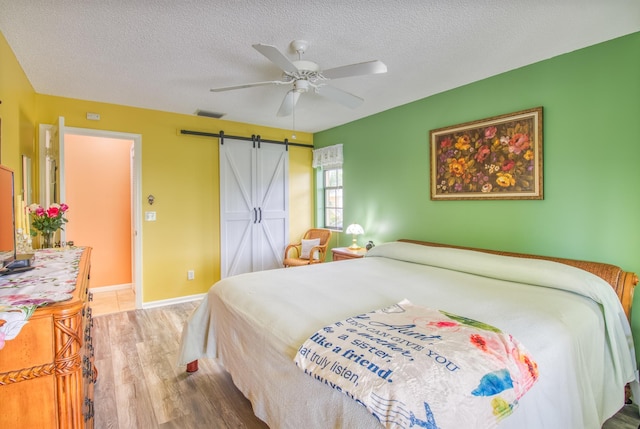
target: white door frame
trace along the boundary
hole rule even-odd
[[[64,136],[68,134],[133,141],[133,156],[131,172],[132,210],[132,277],[135,287],[135,303],[136,309],[142,308],[143,285],[142,272],[142,242],[141,201],[140,197],[141,193],[141,153],[142,135],[129,133],[101,130],[70,127],[65,127],[59,131],[60,135],[60,201],[64,201],[65,197],[64,152]]]
[[[38,168],[39,182],[39,197],[37,202],[43,207],[49,207],[54,198],[51,194],[52,188],[57,183],[56,171],[51,169],[59,158],[60,142],[59,130],[64,127],[64,118],[60,117],[57,125],[49,124],[39,124],[39,151]],[[60,234],[64,233],[63,229]]]

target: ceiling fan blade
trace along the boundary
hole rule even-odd
[[[277,113],[277,117],[282,117],[291,115],[296,104],[301,94],[302,93],[294,90],[290,90],[286,95]]]
[[[356,108],[361,105],[364,100],[361,98],[352,94],[332,86],[328,85],[323,85],[318,87],[317,92],[318,94],[352,109]]]
[[[253,47],[255,49],[276,65],[286,72],[293,73],[298,71],[295,65],[283,54],[275,47],[270,45],[260,44],[254,44]]]
[[[328,79],[336,79],[354,76],[383,73],[387,73],[387,66],[382,61],[376,60],[371,61],[342,66],[322,71],[321,75]]]
[[[246,88],[276,84],[276,85],[288,83],[283,81],[263,81],[265,82],[260,82],[244,84],[232,86],[223,87],[215,88],[210,89],[211,92],[221,92],[226,91]]]

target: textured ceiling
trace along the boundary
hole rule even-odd
[[[283,128],[293,128],[293,118],[275,116],[288,87],[275,85],[218,93],[209,92],[209,88],[278,79],[282,72],[250,45],[258,43],[274,45],[293,60],[297,58],[288,48],[293,39],[304,39],[311,43],[303,59],[314,61],[324,69],[376,59],[385,62],[389,73],[332,80],[330,84],[366,99],[362,105],[352,110],[311,93],[303,94],[295,110],[295,129],[317,132],[509,70],[640,30],[640,0],[355,0],[208,0],[0,0],[0,28],[37,93],[189,114],[199,109],[225,113],[224,119]]]

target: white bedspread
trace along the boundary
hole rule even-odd
[[[499,428],[597,429],[624,404],[624,384],[635,379],[635,359],[630,329],[618,299],[610,286],[596,276],[561,264],[539,260],[526,260],[455,249],[433,248],[405,243],[390,243],[376,247],[363,259],[247,274],[224,279],[215,285],[185,325],[179,363],[184,364],[204,357],[219,358],[240,390],[252,401],[255,414],[274,428],[371,428],[379,426],[377,420],[362,407],[346,396],[312,379],[296,368],[293,359],[299,346],[316,330],[338,320],[407,299],[417,305],[439,309],[485,322],[511,334],[524,344],[538,363],[539,380],[521,400],[519,407]]]

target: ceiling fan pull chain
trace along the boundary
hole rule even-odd
[[[292,139],[296,140],[295,127],[295,104],[294,102],[292,109],[292,122],[293,120],[292,128],[293,126],[292,135]]]

